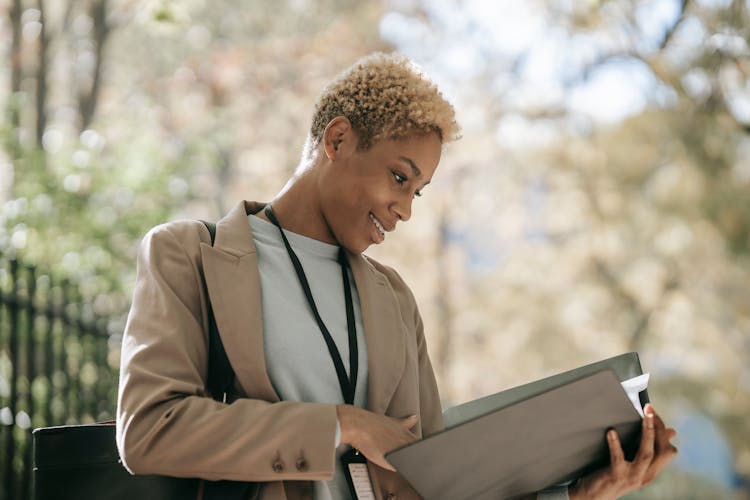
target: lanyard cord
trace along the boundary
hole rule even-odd
[[[291,246],[273,211],[271,205],[267,205],[263,211],[271,222],[279,228],[285,246],[309,305],[325,341],[335,367],[340,387],[345,403],[354,404],[358,370],[358,346],[352,296],[348,274],[348,263],[344,247],[339,247],[338,260],[342,270],[344,292],[345,296],[349,348],[350,378],[347,374],[339,351],[329,331],[321,318],[313,298],[311,290],[305,273],[300,261]]]

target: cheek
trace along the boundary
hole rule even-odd
[[[368,183],[368,184],[361,183],[351,186],[343,195],[346,200],[346,205],[351,211],[352,216],[356,215],[356,213],[364,210],[367,211],[371,210],[373,204],[379,198],[377,195],[377,190],[373,189],[373,185]]]
[[[333,226],[334,231],[341,235],[346,232],[355,227],[361,227],[371,204],[368,200],[366,191],[357,186],[349,186],[349,188],[338,190],[333,197],[328,198],[327,207],[326,211],[329,216],[329,221]]]
[[[361,218],[371,211],[383,211],[388,204],[388,200],[392,193],[392,187],[388,184],[389,178],[379,169],[369,166],[362,165],[359,175],[348,179],[341,183],[336,191],[336,198],[340,217],[348,220]]]
[[[373,179],[364,186],[361,193],[362,198],[368,200],[369,203],[385,204],[392,197],[398,192],[398,188],[395,186],[395,182],[390,178],[381,175]]]

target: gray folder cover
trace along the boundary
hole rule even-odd
[[[604,369],[611,369],[621,382],[628,379],[641,375],[643,372],[637,352],[629,352],[545,378],[459,405],[445,410],[443,415],[445,428],[449,428],[514,403],[542,393],[554,388],[561,386],[587,375],[593,374]],[[647,391],[641,394],[641,401],[644,406],[648,400]]]
[[[446,414],[453,423],[450,428],[388,454],[387,458],[424,499],[501,499],[541,490],[548,486],[576,478],[592,469],[607,464],[608,450],[604,436],[607,428],[613,427],[617,430],[629,456],[637,449],[641,425],[641,419],[618,381],[639,375],[641,371],[636,353],[629,353],[475,401]]]

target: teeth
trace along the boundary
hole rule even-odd
[[[369,214],[370,218],[376,226],[379,231],[381,235],[385,235],[385,231],[383,227],[379,221],[375,218],[373,214]]]

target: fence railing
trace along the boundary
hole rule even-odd
[[[0,256],[0,500],[31,499],[32,459],[31,430],[37,427],[113,419],[117,386],[116,359],[112,359],[106,327],[106,319],[96,318],[81,297],[75,284],[64,281],[55,281],[53,277],[17,260]]]

